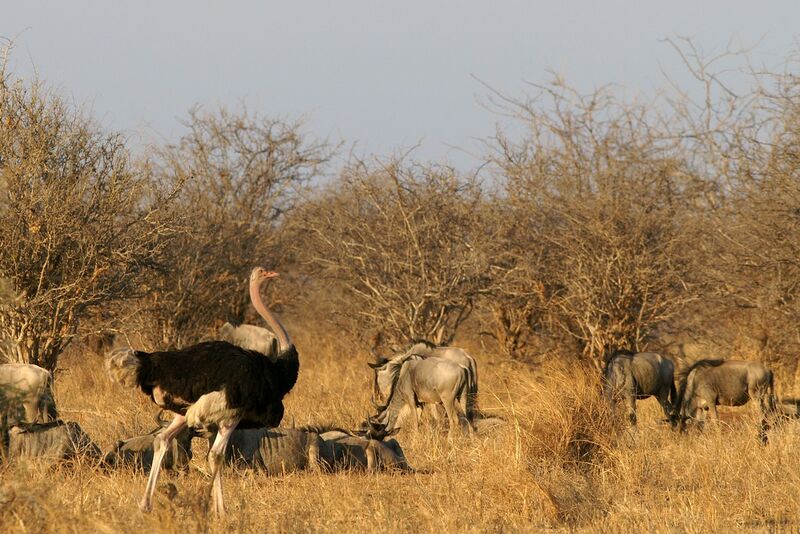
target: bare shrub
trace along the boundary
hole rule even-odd
[[[96,309],[140,294],[141,275],[155,267],[172,233],[164,209],[171,200],[133,170],[122,136],[103,133],[95,124],[37,81],[26,83],[0,71],[0,250],[0,277],[6,281],[8,297],[0,300],[0,331],[2,356],[9,361],[34,363],[51,370],[55,368],[58,356],[75,335],[80,321]]]
[[[345,168],[338,179],[321,195],[304,206],[295,223],[302,248],[301,256],[328,280],[338,282],[349,297],[349,302],[339,307],[339,312],[349,320],[353,330],[369,330],[385,335],[387,340],[403,342],[416,337],[447,343],[472,311],[478,296],[488,286],[488,262],[481,241],[489,238],[481,230],[481,187],[476,179],[461,176],[451,167],[409,163],[400,157],[383,162],[356,161]]]
[[[509,206],[505,272],[507,277],[497,290],[502,309],[500,330],[532,328],[543,320],[562,345],[576,342],[584,357],[597,362],[610,347],[640,348],[655,327],[681,311],[696,296],[691,287],[693,233],[691,208],[704,183],[689,173],[675,144],[653,126],[657,123],[644,106],[621,104],[608,88],[583,96],[558,81],[541,89],[551,102],[544,110],[533,101],[504,101],[528,127],[528,134],[518,143],[499,134],[493,161],[500,170]],[[526,306],[539,312],[514,322],[505,318]]]
[[[278,233],[279,221],[297,205],[299,191],[316,175],[331,155],[331,149],[326,143],[306,140],[301,132],[301,124],[263,118],[244,109],[232,112],[223,108],[211,113],[193,108],[184,124],[188,131],[176,144],[156,149],[150,160],[149,174],[157,181],[171,187],[183,184],[174,210],[186,229],[168,251],[168,269],[163,276],[149,280],[150,296],[143,302],[144,314],[152,342],[160,346],[178,346],[198,340],[212,326],[226,320],[242,322],[249,307],[246,279],[254,265],[282,266],[286,253]]]

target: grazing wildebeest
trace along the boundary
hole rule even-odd
[[[620,396],[625,404],[630,423],[635,425],[637,421],[636,410],[636,400],[644,399],[655,396],[660,404],[668,421],[673,422],[673,405],[677,396],[674,381],[674,365],[672,361],[657,354],[648,352],[636,353],[621,350],[616,352],[607,360],[604,372],[604,392],[607,399],[612,402],[615,396]]]
[[[396,429],[400,412],[407,406],[413,414],[416,429],[418,423],[418,414],[416,408],[426,404],[442,404],[449,419],[451,433],[459,425],[465,430],[473,430],[466,414],[473,413],[468,392],[469,374],[467,369],[451,361],[433,357],[425,358],[411,354],[391,359],[380,366],[376,364],[372,366],[380,383],[389,385],[386,405],[378,406],[378,413],[372,420],[383,425],[388,433]]]
[[[38,366],[30,364],[10,363],[0,365],[0,418],[9,428],[14,426],[38,423],[48,423],[56,421],[58,417],[53,392],[53,378],[50,372]]]
[[[307,427],[311,430],[318,432],[322,440],[322,445],[320,449],[320,459],[323,466],[329,470],[354,470],[365,469],[371,472],[391,469],[395,470],[408,471],[412,470],[407,461],[400,445],[395,438],[385,439],[397,431],[386,432],[384,426],[370,422],[367,430],[360,432],[353,432],[334,427]]]
[[[317,433],[300,429],[286,428],[263,428],[237,429],[231,435],[225,458],[226,463],[230,463],[262,470],[271,475],[275,475],[307,469],[316,470],[319,463],[321,440]]]
[[[154,456],[154,442],[158,434],[169,425],[169,421],[163,421],[157,416],[158,427],[146,434],[122,440],[118,440],[114,445],[105,455],[102,463],[104,467],[117,468],[126,466],[149,473]],[[187,470],[192,457],[191,442],[195,434],[191,429],[187,428],[180,432],[165,453],[162,468],[169,470]]]
[[[685,429],[685,423],[688,418],[695,418],[700,421],[711,420],[718,420],[716,405],[742,406],[752,399],[758,401],[762,419],[759,436],[763,443],[767,441],[766,431],[769,427],[768,419],[775,415],[776,403],[774,392],[774,381],[772,371],[760,362],[732,360],[700,360],[679,373],[678,397],[675,405],[678,412],[681,432]]]
[[[51,461],[70,460],[82,457],[95,461],[100,459],[101,451],[77,423],[58,420],[54,422],[33,424],[22,427],[16,426],[11,428],[8,433],[8,457],[12,459],[27,458],[43,459]]]
[[[373,351],[377,362],[369,365],[374,368],[380,368],[393,359],[411,355],[416,355],[425,358],[434,357],[451,361],[467,369],[469,381],[468,388],[470,412],[465,415],[472,421],[474,415],[473,410],[477,402],[478,392],[478,379],[477,364],[473,357],[464,350],[457,347],[440,347],[426,340],[414,340],[412,346],[403,352],[398,352],[391,358],[383,358]],[[390,382],[384,377],[380,377],[376,372],[374,383],[374,402],[384,402],[388,396]]]

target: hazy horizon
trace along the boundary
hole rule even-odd
[[[196,103],[208,109],[244,104],[265,116],[293,119],[307,117],[305,131],[313,136],[341,140],[361,154],[385,154],[421,143],[414,157],[447,161],[465,169],[478,164],[468,153],[481,153],[481,143],[506,121],[479,103],[490,92],[483,84],[516,98],[532,91],[526,83],[547,81],[554,70],[582,92],[613,82],[632,94],[650,95],[665,86],[664,73],[691,89],[690,75],[664,38],[688,35],[709,55],[729,46],[751,48],[754,62],[779,66],[790,52],[797,50],[795,21],[800,19],[800,3],[676,2],[665,8],[618,1],[553,3],[510,1],[488,3],[471,0],[458,3],[408,1],[401,6],[363,2],[229,2],[224,5],[209,1],[121,4],[82,0],[68,3],[24,2],[5,7],[0,22],[0,36],[15,41],[10,70],[24,76],[37,75],[80,105],[88,107],[103,126],[123,132],[136,144],[175,139],[181,131],[179,122]]]

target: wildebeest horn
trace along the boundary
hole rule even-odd
[[[375,430],[384,430],[386,426],[386,423],[382,423],[374,420],[368,416],[368,421],[371,428]]]
[[[385,410],[387,408],[388,404],[384,404],[384,405],[379,404],[373,400],[373,402],[372,400],[374,406],[378,412],[378,414],[379,414]]]
[[[170,421],[164,419],[161,417],[165,414],[163,408],[156,413],[155,418],[156,423],[161,427],[165,427],[169,425]]]

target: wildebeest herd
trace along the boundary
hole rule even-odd
[[[398,441],[391,436],[399,430],[402,417],[412,417],[415,426],[425,408],[438,423],[442,406],[449,424],[449,436],[472,433],[477,416],[478,377],[476,361],[464,350],[454,347],[438,347],[426,341],[416,341],[406,349],[372,363],[375,413],[354,430],[328,426],[281,427],[284,411],[283,398],[294,386],[300,369],[298,353],[281,323],[262,303],[261,283],[278,275],[256,267],[249,278],[252,304],[269,327],[224,324],[215,339],[181,349],[149,353],[128,348],[114,350],[105,362],[110,378],[123,386],[142,390],[160,409],[156,427],[150,433],[119,440],[104,455],[77,423],[59,420],[53,393],[53,378],[49,372],[31,364],[0,364],[0,401],[3,458],[8,459],[30,457],[66,460],[78,458],[96,462],[105,469],[130,468],[150,472],[140,509],[150,511],[160,469],[187,470],[190,464],[193,438],[207,438],[209,443],[208,462],[212,474],[211,497],[214,512],[224,514],[220,469],[224,463],[259,469],[273,476],[302,469],[323,472],[342,470],[412,470]],[[765,441],[769,418],[776,412],[772,371],[758,362],[701,360],[676,373],[673,362],[657,354],[617,351],[607,360],[604,372],[604,393],[610,401],[623,400],[631,424],[636,424],[635,400],[656,396],[668,421],[682,430],[688,420],[716,419],[716,405],[740,406],[750,400],[757,401],[762,413],[761,437]],[[175,414],[171,422],[160,419],[165,410]]]
[[[681,431],[685,430],[687,421],[693,420],[702,424],[707,420],[718,421],[717,406],[741,406],[752,400],[758,403],[761,416],[759,435],[762,442],[766,442],[769,423],[779,412],[774,391],[774,380],[772,371],[760,362],[749,361],[704,359],[692,363],[676,374],[674,362],[655,353],[634,353],[627,351],[617,351],[608,358],[604,371],[604,392],[609,401],[623,400],[630,423],[636,424],[636,400],[653,396],[657,398],[668,421]]]

